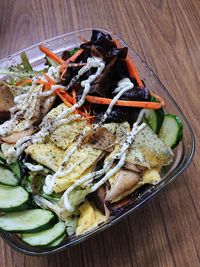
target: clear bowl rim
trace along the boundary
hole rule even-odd
[[[156,190],[151,192],[151,194],[147,196],[137,204],[128,210],[118,216],[108,223],[108,222],[94,230],[83,235],[78,238],[78,240],[73,240],[67,244],[63,243],[59,246],[52,249],[46,249],[41,252],[37,252],[21,248],[13,243],[12,238],[12,234],[4,232],[1,232],[0,235],[8,245],[17,251],[26,255],[33,256],[42,256],[49,255],[61,252],[67,248],[75,245],[109,228],[116,223],[120,221],[125,217],[129,215],[145,203],[149,201],[154,197],[169,184],[177,178],[180,174],[186,170],[192,161],[195,151],[195,135],[193,130],[188,120],[176,102],[160,80],[156,74],[146,62],[141,58],[137,52],[133,49],[117,34],[105,28],[87,27],[73,31],[58,35],[54,37],[49,38],[32,45],[28,47],[17,51],[10,56],[14,57],[18,55],[22,52],[29,50],[38,46],[43,43],[48,42],[55,40],[59,38],[63,38],[69,35],[76,34],[81,32],[86,31],[98,30],[103,31],[109,34],[114,34],[121,42],[125,44],[128,48],[141,62],[144,65],[150,70],[158,81],[162,86],[162,89],[171,101],[183,118],[188,128],[190,134],[191,140],[191,149],[187,161],[183,163],[174,170],[170,175],[171,177]],[[7,61],[9,56],[0,59],[0,64],[5,61]]]

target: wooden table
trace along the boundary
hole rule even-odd
[[[199,120],[200,92],[200,0],[194,0],[74,0],[37,0],[33,1],[13,0],[0,0],[0,58],[50,37],[84,27],[105,27],[117,33],[132,46],[155,71],[180,105],[184,111],[193,127],[197,137],[200,136]],[[48,267],[46,266],[101,267],[113,266],[117,267],[135,266],[147,267],[200,266],[200,185],[199,142],[197,142],[196,155],[189,169],[147,205],[112,228],[92,238],[86,242],[71,248],[57,255],[46,257],[30,257],[19,254],[0,241],[0,266],[4,267],[21,266]]]

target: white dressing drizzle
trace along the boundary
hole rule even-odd
[[[121,169],[125,162],[126,156],[128,152],[128,150],[131,144],[134,140],[136,135],[143,129],[146,127],[146,123],[139,124],[141,121],[144,114],[144,113],[145,112],[141,111],[136,122],[133,125],[131,132],[127,134],[127,136],[126,140],[122,146],[120,152],[116,153],[113,157],[108,159],[104,164],[103,168],[100,170],[92,173],[83,177],[77,181],[67,189],[63,195],[65,209],[71,212],[75,208],[70,204],[69,199],[69,194],[77,187],[81,185],[89,180],[98,178],[103,175],[105,174],[105,175],[100,181],[95,184],[90,188],[90,192],[94,192],[96,190],[103,184],[112,176]],[[116,159],[120,159],[116,166],[112,169],[111,169],[113,164]]]
[[[130,80],[129,78],[125,78],[121,79],[118,83],[118,87],[114,90],[114,93],[116,89],[118,89],[117,92],[118,93],[112,100],[108,108],[101,119],[97,126],[98,127],[103,124],[110,114],[114,105],[125,92],[133,88],[134,86],[134,85]]]
[[[58,115],[58,119],[62,118],[69,114],[70,113],[74,112],[77,108],[81,107],[84,103],[87,95],[89,92],[90,91],[92,82],[94,82],[96,78],[100,76],[103,71],[105,67],[105,63],[101,58],[95,57],[89,57],[87,60],[87,64],[80,69],[77,76],[75,76],[75,79],[77,79],[92,68],[97,68],[97,69],[96,73],[89,76],[88,79],[81,82],[81,85],[84,89],[83,93],[80,100],[70,108],[66,110],[65,110],[60,114]]]
[[[5,136],[10,134],[15,126],[18,124],[25,112],[29,111],[30,110],[32,106],[32,102],[36,99],[42,97],[46,97],[52,94],[58,87],[61,88],[62,86],[53,85],[50,91],[46,92],[40,92],[42,87],[44,86],[40,85],[38,87],[35,83],[38,78],[43,79],[43,76],[39,77],[38,75],[37,77],[33,78],[33,82],[31,86],[29,88],[26,93],[23,93],[19,95],[14,98],[14,101],[16,105],[10,110],[11,112],[11,120],[7,121],[0,125],[0,136]],[[47,74],[51,79],[57,83],[60,82],[59,71],[59,67],[55,68],[56,67],[51,66],[48,70]],[[38,90],[34,90],[37,86]],[[30,123],[31,125],[30,121],[26,121]],[[26,129],[22,129],[22,131],[24,130]]]
[[[52,132],[59,126],[63,124],[68,123],[82,117],[78,114],[77,114],[73,116],[72,116],[69,118],[68,118],[58,121],[55,122],[53,126],[51,122],[45,124],[45,126],[41,128],[41,130],[37,133],[31,136],[27,136],[20,139],[18,141],[16,144],[16,153],[17,157],[30,145],[35,143],[42,142],[46,136],[47,136]]]
[[[80,100],[70,108],[64,111],[60,114],[55,119],[51,120],[49,118],[45,120],[45,118],[39,127],[41,128],[39,132],[31,136],[26,137],[21,139],[17,142],[16,147],[15,157],[18,157],[24,150],[28,146],[33,143],[42,142],[46,136],[47,136],[52,132],[59,126],[63,124],[69,123],[70,121],[75,120],[80,117],[80,115],[76,115],[66,119],[65,117],[69,114],[73,113],[77,108],[81,107],[84,103],[87,95],[91,87],[91,83],[102,73],[105,67],[104,61],[101,58],[93,57],[87,59],[87,64],[79,70],[78,74],[76,77],[77,79],[82,75],[93,67],[97,69],[96,73],[92,75],[86,80],[81,83],[84,88],[82,96]],[[28,93],[27,92],[27,97],[22,96],[17,98],[17,100],[19,107],[26,102],[23,108],[18,112],[14,115],[13,119],[0,126],[0,135],[6,135],[12,130],[14,125],[17,125],[18,121],[16,120],[20,114],[31,108],[30,98],[44,97],[50,95],[50,93],[43,92],[39,91],[31,93],[34,86],[34,81]],[[59,72],[59,68],[51,67],[50,66],[48,74],[54,81],[57,81],[56,77]],[[51,87],[51,94],[58,88],[57,85]],[[20,101],[24,98],[24,102]]]
[[[53,191],[54,186],[58,177],[63,177],[65,176],[73,170],[68,171],[70,170],[63,171],[64,164],[65,166],[69,160],[71,156],[77,149],[79,147],[88,131],[92,130],[90,129],[84,129],[82,133],[81,133],[77,142],[76,143],[67,154],[64,159],[61,165],[53,176],[49,175],[45,180],[45,184],[43,188],[44,192],[47,194],[51,194]],[[93,125],[93,130],[97,129],[97,128],[102,126],[102,125],[110,114],[114,105],[118,101],[122,94],[128,90],[132,89],[134,85],[133,84],[130,80],[131,79],[124,78],[126,79],[123,79],[118,82],[118,87],[116,88],[121,88],[120,89],[118,93],[112,100],[108,108],[104,114],[102,118],[98,124]],[[83,85],[85,84],[87,83],[83,83]],[[85,68],[85,67],[87,66],[82,67]]]
[[[31,126],[31,120],[27,118],[27,117],[29,117],[31,112],[33,112],[32,108],[34,100],[37,100],[39,94],[42,89],[42,86],[40,85],[36,87],[34,83],[30,88],[28,92],[24,94],[16,96],[13,101],[17,104],[11,109],[12,112],[12,118],[9,120],[0,125],[0,136],[5,136],[11,133],[12,133],[13,128],[17,125],[18,125],[21,120],[22,117],[26,115],[26,119],[25,117],[24,119],[28,122],[27,123],[23,125],[27,125],[22,129],[21,128],[22,131],[27,129],[27,128]],[[14,111],[15,113],[14,115],[13,113]]]
[[[34,172],[36,172],[44,170],[44,167],[40,165],[34,165],[30,163],[26,162],[23,164],[30,170]]]

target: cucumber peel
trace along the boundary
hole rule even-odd
[[[45,246],[56,240],[62,236],[65,232],[65,226],[64,222],[59,222],[51,228],[47,230],[35,233],[23,234],[22,235],[22,240],[28,244],[32,246]]]
[[[0,230],[1,230],[18,233],[30,233],[42,231],[51,228],[57,221],[57,220],[55,216],[51,211],[40,209],[33,209],[29,210],[14,212],[6,214],[0,217]]]
[[[27,208],[26,203],[28,202],[29,198],[29,194],[20,186],[14,186],[16,187],[5,185],[0,185],[0,211],[7,212],[22,210],[26,208]]]
[[[18,184],[18,180],[13,173],[6,165],[0,164],[0,184],[6,185],[15,186]],[[1,195],[0,197],[1,199]]]
[[[145,109],[145,113],[143,119],[144,122],[147,123],[150,128],[157,134],[158,134],[162,126],[164,119],[164,112],[162,108],[161,108],[157,110],[147,109]]]
[[[165,114],[164,121],[159,133],[159,137],[162,139],[165,144],[166,145],[172,148],[175,148],[183,138],[183,126],[182,122],[178,116],[173,114]]]
[[[65,239],[66,235],[67,234],[63,234],[62,236],[58,238],[54,241],[49,244],[48,243],[48,247],[55,247],[59,245],[60,245],[61,242]]]

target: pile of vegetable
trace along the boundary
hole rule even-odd
[[[142,194],[161,181],[160,171],[165,166],[169,165],[173,160],[173,149],[178,145],[183,136],[183,126],[181,120],[175,115],[165,113],[165,100],[146,87],[133,61],[129,56],[127,47],[122,47],[115,37],[93,29],[92,35],[89,41],[82,38],[81,46],[69,51],[64,51],[61,58],[43,45],[39,46],[40,51],[45,54],[45,69],[36,72],[32,67],[25,52],[21,54],[22,64],[0,69],[0,74],[5,75],[0,82],[0,147],[0,230],[17,233],[24,242],[32,246],[55,247],[68,238],[81,235],[97,227],[113,216],[120,214],[133,205],[138,196]]]

